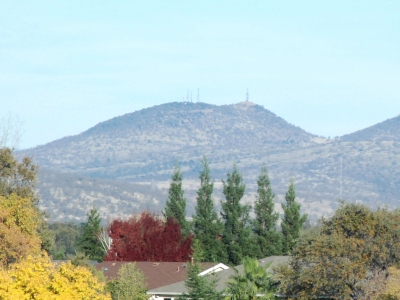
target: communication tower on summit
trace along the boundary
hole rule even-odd
[[[249,94],[248,89],[247,87],[246,98],[247,103],[249,100]]]

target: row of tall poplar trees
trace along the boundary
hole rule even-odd
[[[215,207],[213,196],[214,184],[211,179],[209,166],[206,157],[202,158],[202,169],[199,176],[200,186],[197,192],[197,201],[192,223],[186,219],[186,201],[182,187],[182,173],[177,163],[172,175],[168,198],[165,206],[164,215],[167,219],[172,217],[180,224],[184,236],[193,233],[195,238],[194,246],[197,253],[201,253],[199,259],[203,261],[223,262],[233,265],[239,265],[245,257],[253,257],[260,258],[275,255],[285,255],[290,253],[294,246],[307,216],[300,213],[300,204],[295,201],[295,186],[292,179],[285,197],[285,203],[281,205],[284,212],[281,224],[281,231],[276,230],[279,214],[275,211],[274,196],[266,166],[262,166],[258,181],[257,199],[254,204],[254,218],[250,219],[251,206],[241,202],[245,192],[245,185],[241,174],[234,164],[232,172],[228,172],[226,180],[222,180],[225,200],[221,202],[220,218]]]

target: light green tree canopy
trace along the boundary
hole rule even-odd
[[[140,270],[136,268],[136,264],[134,263],[130,263],[122,265],[118,273],[117,279],[113,280],[107,284],[108,288],[111,291],[112,299],[119,300],[129,300],[133,299],[138,300],[148,300],[149,296],[146,294],[147,288],[145,283],[145,279],[143,274]]]

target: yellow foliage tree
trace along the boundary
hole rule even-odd
[[[25,257],[29,254],[38,254],[40,251],[41,240],[37,233],[41,221],[41,217],[37,209],[29,198],[23,198],[14,193],[8,196],[0,196],[0,266],[4,267],[13,262]]]
[[[83,299],[87,300],[91,299],[96,300],[111,300],[111,296],[106,292],[104,284],[99,282],[97,278],[93,276],[87,268],[78,266],[74,266],[70,263],[64,263],[58,266],[53,265],[47,255],[41,255],[37,256],[29,256],[18,263],[12,264],[8,270],[0,270],[0,300],[18,299],[25,300],[31,299],[40,300],[45,300],[49,299],[56,300],[70,300]]]

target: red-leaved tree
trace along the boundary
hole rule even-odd
[[[192,245],[193,237],[189,236],[184,239],[182,238],[181,229],[178,223],[171,218],[165,223],[155,216],[147,212],[143,212],[139,218],[132,218],[126,221],[118,220],[114,220],[111,224],[109,230],[109,235],[112,239],[112,244],[104,260],[109,261],[153,261],[176,262],[181,262],[188,261],[192,253]]]

